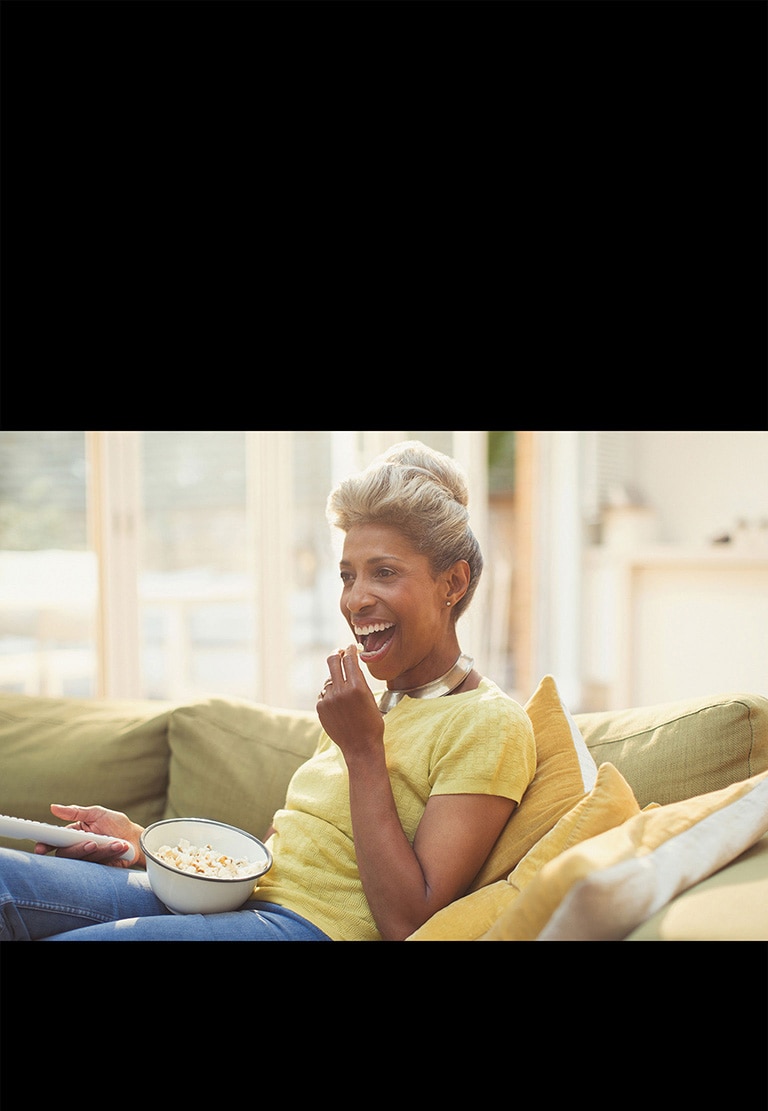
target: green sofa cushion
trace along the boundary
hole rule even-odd
[[[51,822],[50,803],[99,804],[126,812],[135,822],[146,825],[162,816],[167,794],[169,751],[166,733],[173,704],[146,700],[87,700],[4,694],[0,695],[0,813]],[[17,848],[31,848],[31,843],[2,839],[1,844]]]
[[[631,932],[625,941],[768,941],[768,833],[731,863],[677,896]]]
[[[294,771],[314,752],[321,730],[317,716],[314,712],[278,709],[244,700],[209,698],[175,709],[170,718],[169,739],[171,754],[168,799],[164,817],[205,817],[233,824],[263,839],[276,810],[283,805],[288,782]]]
[[[596,763],[610,762],[618,768],[630,784],[641,807],[653,802],[663,805],[713,791],[768,770],[768,698],[752,694],[733,693],[718,697],[698,698],[632,709],[593,713],[574,714],[574,719]]]

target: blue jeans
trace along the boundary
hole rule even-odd
[[[329,941],[329,937],[308,921],[280,906],[252,899],[236,912],[207,915],[174,915],[153,894],[145,872],[0,848],[0,941],[30,940],[65,941]]]

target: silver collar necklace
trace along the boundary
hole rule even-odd
[[[468,676],[474,665],[474,659],[461,652],[456,662],[446,674],[424,685],[406,690],[392,690],[388,689],[384,691],[379,702],[379,709],[384,715],[406,695],[412,698],[436,698],[451,693]]]

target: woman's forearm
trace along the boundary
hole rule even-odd
[[[350,803],[355,850],[363,888],[377,927],[385,940],[402,940],[422,924],[430,914],[428,886],[420,863],[402,827],[396,807],[383,753],[379,756],[365,757],[348,764]]]

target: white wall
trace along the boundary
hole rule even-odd
[[[768,528],[758,529],[768,518],[768,432],[631,432],[603,434],[600,450],[611,465],[611,478],[629,487],[656,516],[656,546],[612,549],[611,544],[583,551],[582,640],[581,670],[582,696],[590,709],[618,708],[735,690],[768,692]],[[741,518],[752,530],[729,545],[713,545],[715,537],[735,535]],[[589,486],[590,467],[582,468],[582,484]]]
[[[768,517],[768,432],[711,432],[626,432],[631,439],[631,450],[627,458],[632,471],[630,477],[648,504],[658,515],[659,541],[689,544],[706,543],[716,536],[733,530],[739,517],[755,524]]]

